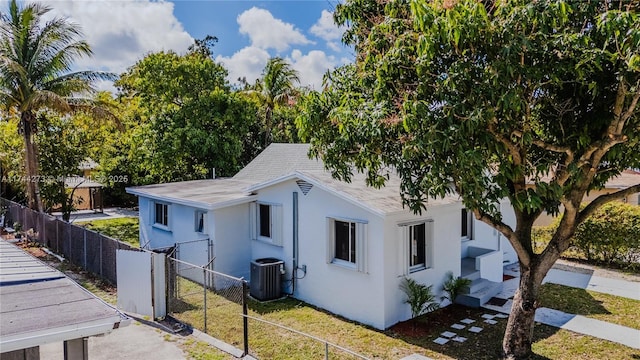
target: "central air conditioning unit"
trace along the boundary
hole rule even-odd
[[[250,295],[254,298],[261,301],[271,300],[280,298],[282,294],[281,275],[284,274],[284,261],[273,258],[262,258],[251,261],[251,268]]]

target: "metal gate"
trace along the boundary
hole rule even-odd
[[[177,266],[176,273],[181,276],[201,284],[205,284],[205,273],[202,268],[213,270],[213,263],[214,259],[213,254],[213,245],[209,238],[176,243],[175,253],[174,258],[181,261]],[[186,263],[196,265],[197,267],[185,264]],[[210,283],[211,278],[206,281]]]
[[[165,264],[166,258],[165,254],[145,251],[117,250],[116,257],[117,281],[117,307],[123,311],[151,317],[155,319],[166,317],[166,299]]]

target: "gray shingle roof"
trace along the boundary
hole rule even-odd
[[[213,207],[217,204],[246,200],[251,201],[249,189],[253,187],[262,188],[261,184],[297,173],[324,185],[324,187],[364,205],[380,213],[391,213],[404,210],[400,195],[400,178],[392,175],[386,186],[380,189],[368,187],[365,182],[365,174],[355,173],[351,182],[347,183],[334,179],[329,172],[325,170],[322,161],[308,158],[309,144],[279,144],[275,143],[270,145],[252,161],[232,178],[228,179],[202,180],[153,185],[131,188],[126,190],[132,194],[165,199],[179,203],[196,202],[203,206]],[[430,200],[428,205],[440,205],[453,203],[459,201],[457,197],[446,197],[448,198]]]
[[[245,189],[252,184],[252,182],[230,178],[228,179],[211,179],[159,184],[127,188],[127,192],[137,195],[149,197],[161,200],[163,199],[170,200],[187,205],[204,208],[210,208],[217,204],[233,203],[245,200],[250,200],[250,194]]]
[[[324,167],[322,161],[314,159],[309,159],[307,155],[310,147],[310,144],[283,144],[275,143],[270,145],[253,160],[232,178],[251,181],[253,185],[290,174],[296,171],[323,171]]]

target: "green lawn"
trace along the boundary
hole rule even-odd
[[[562,311],[567,313],[576,314],[629,327],[636,329],[640,329],[640,301],[566,286],[548,283],[543,285],[541,289],[540,302],[542,306]]]
[[[135,247],[139,247],[139,219],[137,218],[118,218],[99,220],[94,220],[86,222],[77,221],[75,224],[100,233],[113,238],[117,239]]]
[[[423,333],[414,336],[395,332],[391,330],[380,331],[344,319],[295,299],[285,299],[266,303],[250,302],[250,315],[298,330],[350,349],[371,359],[398,359],[414,353],[418,353],[436,359],[494,359],[499,356],[506,320],[501,320],[495,325],[482,324],[480,316],[488,311],[465,308],[458,306],[444,308],[420,318]],[[640,358],[640,351],[610,342],[543,325],[535,325],[534,359],[625,359]],[[249,341],[251,353],[260,359],[322,359],[324,355],[324,345],[301,335],[253,320],[249,320]],[[242,329],[241,306],[208,291],[207,300],[208,334],[242,349]],[[201,285],[182,279],[179,283],[179,301],[169,306],[175,317],[199,329],[203,330],[203,291]],[[475,319],[484,330],[477,334],[463,330],[458,332],[469,339],[465,343],[450,342],[442,346],[432,342],[443,331],[455,331],[448,326],[464,317]],[[354,357],[334,349],[330,355],[330,359],[356,359]]]

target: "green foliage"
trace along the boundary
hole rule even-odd
[[[457,296],[461,294],[463,289],[471,284],[472,281],[469,279],[458,277],[454,278],[453,273],[450,271],[446,274],[447,278],[443,285],[443,291],[447,294],[441,298],[444,299],[448,299],[453,304]]]
[[[405,303],[410,305],[412,316],[414,318],[419,316],[427,312],[433,311],[439,308],[439,305],[435,297],[432,292],[432,285],[427,286],[423,284],[419,284],[413,279],[406,277],[404,277],[400,285],[400,289],[404,292],[407,297]]]
[[[77,183],[71,188],[65,187],[65,179],[79,174],[79,166],[82,161],[86,160],[89,144],[87,133],[77,126],[71,117],[62,118],[54,115],[43,113],[38,120],[44,124],[36,139],[41,154],[40,159],[40,172],[43,178],[41,189],[45,209],[49,210],[60,205],[65,222],[69,220],[70,214],[78,204],[73,202],[73,195],[76,189],[81,183]]]
[[[269,59],[263,71],[262,76],[255,84],[255,91],[250,91],[257,94],[257,99],[261,107],[261,111],[264,119],[264,130],[265,134],[264,145],[265,147],[274,140],[279,141],[293,140],[291,127],[294,117],[292,113],[287,110],[295,100],[298,92],[294,85],[300,82],[298,74],[285,59],[278,57]]]
[[[588,260],[632,268],[640,269],[640,207],[618,202],[612,202],[604,206],[578,226],[572,242],[574,248]]]
[[[172,52],[161,52],[148,55],[123,74],[117,83],[123,103],[132,105],[137,108],[129,112],[130,132],[126,134],[122,144],[114,144],[114,150],[117,160],[133,160],[138,167],[132,177],[135,184],[188,180],[206,178],[215,167],[217,175],[228,176],[233,174],[243,165],[241,161],[245,148],[245,139],[250,138],[256,118],[257,109],[253,103],[238,93],[232,93],[225,79],[228,71],[198,50],[181,56]],[[118,167],[109,165],[110,170]]]
[[[639,122],[638,111],[631,105],[640,74],[631,60],[640,45],[640,21],[636,12],[607,8],[606,2],[504,1],[485,7],[485,2],[465,0],[447,2],[399,1],[387,2],[384,7],[373,1],[357,0],[338,5],[336,17],[342,22],[353,23],[348,38],[358,49],[357,64],[333,71],[323,93],[311,95],[299,120],[302,135],[338,176],[348,178],[353,168],[343,165],[349,163],[369,174],[371,184],[383,185],[389,164],[401,175],[404,200],[413,210],[420,210],[429,199],[458,191],[466,206],[499,218],[498,202],[507,196],[517,210],[534,215],[542,211],[557,213],[561,201],[588,173],[578,159],[606,136],[603,131],[615,117],[612,110],[618,89],[625,95],[620,99],[631,116],[625,124],[627,141],[621,141],[598,162],[590,165],[599,170],[592,181],[585,182],[587,189],[597,188],[624,169],[640,163],[640,142],[635,128]],[[560,165],[567,169],[568,181],[548,181],[543,178]],[[536,187],[526,188],[524,184],[528,178]]]
[[[24,149],[24,139],[18,134],[19,120],[15,117],[3,117],[0,121],[0,188],[3,197],[23,199],[24,187],[24,182],[21,180],[25,175],[23,147]]]
[[[83,109],[104,115],[101,107],[90,99],[82,97],[94,91],[93,82],[100,79],[112,79],[112,74],[90,71],[82,71],[70,72],[74,61],[78,58],[91,55],[89,44],[82,40],[79,28],[65,18],[50,18],[44,21],[51,9],[42,3],[26,4],[21,8],[16,0],[9,2],[8,13],[0,13],[0,102],[9,114],[15,113],[21,120],[17,132],[24,137],[25,157],[25,185],[30,207],[41,211],[39,192],[38,171],[38,153],[33,141],[39,126],[44,126],[48,124],[38,124],[37,113],[44,108],[65,113]]]

